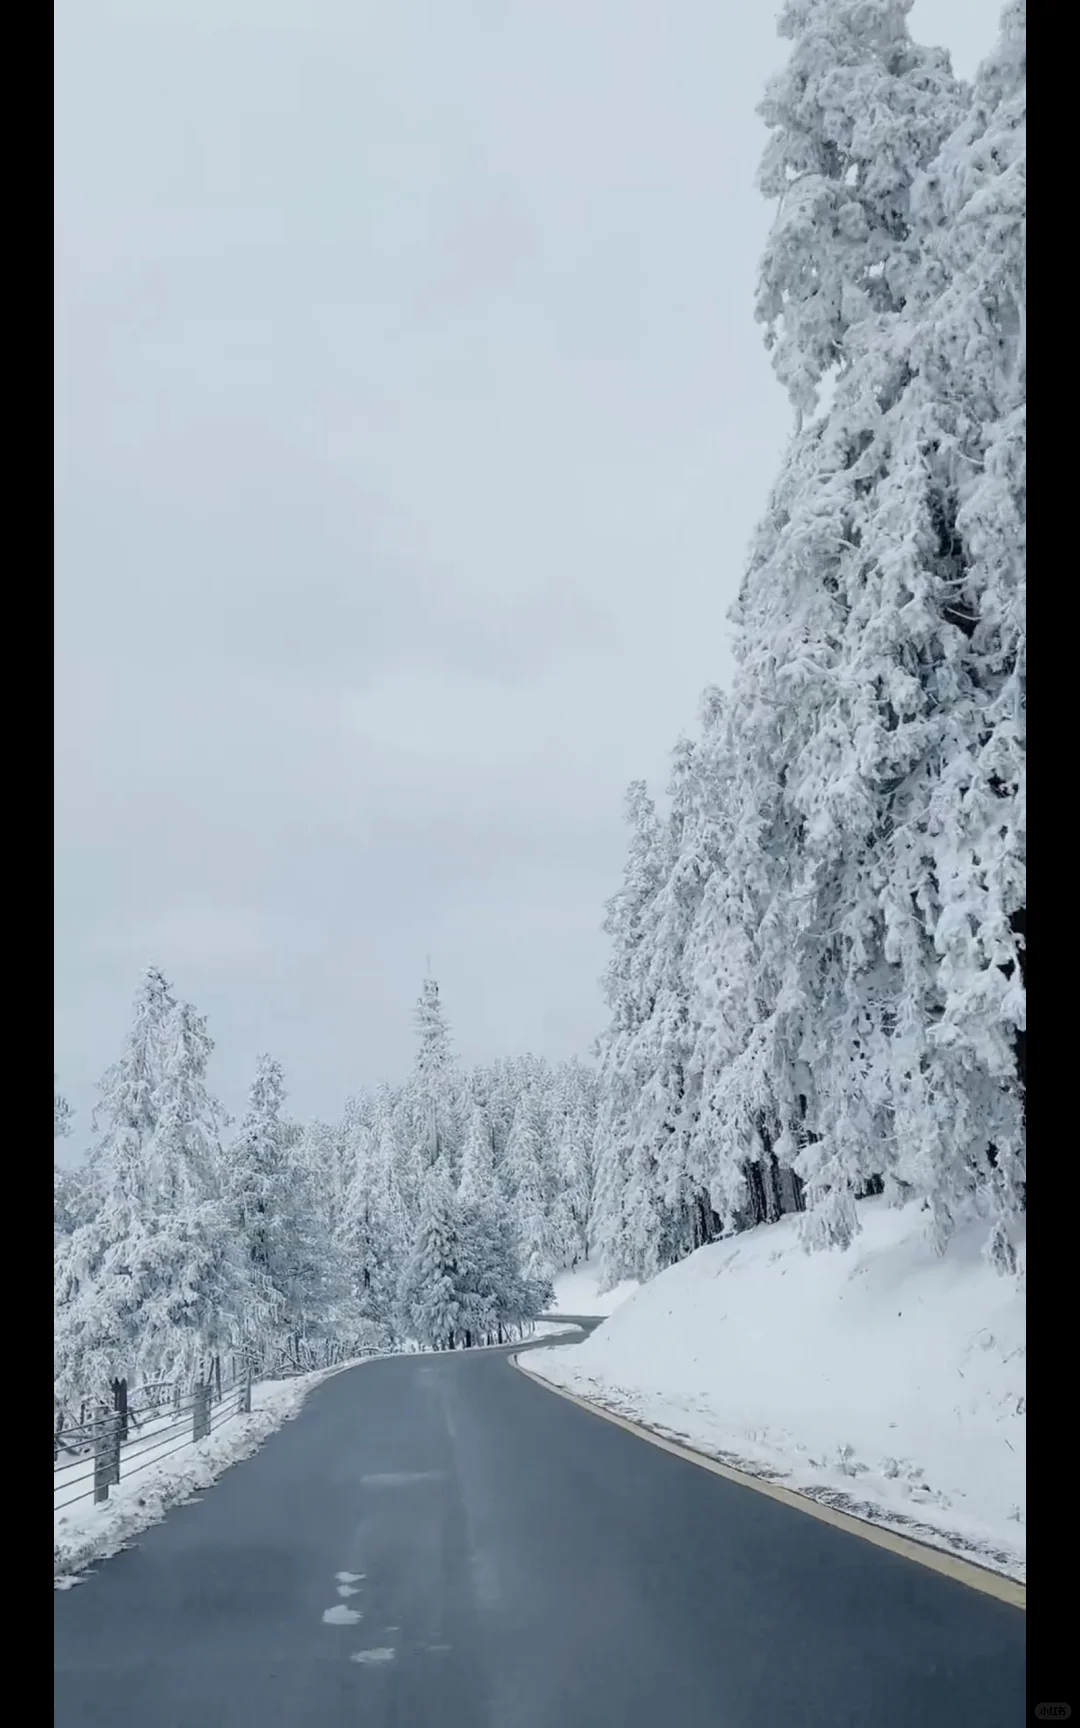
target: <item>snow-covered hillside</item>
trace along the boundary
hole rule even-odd
[[[549,1311],[556,1314],[587,1316],[608,1316],[640,1287],[636,1280],[624,1279],[612,1288],[600,1293],[602,1278],[599,1264],[587,1262],[558,1274],[554,1279],[555,1299]]]
[[[1025,1245],[1021,1232],[1014,1236],[1019,1273],[1003,1279],[979,1254],[986,1231],[977,1226],[960,1231],[940,1258],[927,1246],[917,1205],[895,1210],[874,1198],[859,1204],[862,1232],[847,1250],[805,1254],[793,1217],[705,1247],[641,1287],[583,1344],[529,1355],[528,1370],[725,1460],[822,1495],[875,1519],[1022,1577],[1025,1551]]]

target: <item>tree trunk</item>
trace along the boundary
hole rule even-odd
[[[755,1226],[765,1221],[767,1216],[765,1190],[761,1164],[755,1159],[747,1165],[745,1172],[748,1190],[747,1213],[750,1225]]]

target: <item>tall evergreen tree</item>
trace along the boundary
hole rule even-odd
[[[612,938],[611,957],[604,980],[604,996],[612,1018],[600,1044],[600,1104],[597,1117],[595,1151],[596,1182],[591,1229],[598,1248],[604,1277],[610,1285],[633,1273],[638,1259],[631,1214],[638,1197],[628,1189],[630,1149],[633,1143],[632,1113],[635,1096],[635,1078],[629,1059],[635,1037],[648,1011],[647,982],[648,953],[642,951],[646,916],[661,885],[668,862],[664,831],[644,783],[635,781],[627,791],[626,812],[631,835],[622,889],[608,902],[603,930]]]
[[[441,1169],[435,1168],[426,1177],[420,1217],[408,1259],[402,1271],[399,1293],[402,1329],[413,1338],[423,1347],[436,1350],[452,1349],[460,1340],[464,1320],[461,1297],[462,1273],[461,1219],[455,1196]]]
[[[415,1068],[416,1089],[421,1115],[421,1129],[426,1162],[432,1166],[441,1154],[449,1156],[457,1149],[454,1143],[454,1075],[450,1036],[436,981],[430,975],[424,979],[421,996],[416,1005],[416,1022],[418,1045]]]
[[[210,1042],[198,1017],[177,1004],[161,974],[152,969],[144,978],[136,999],[134,1024],[121,1059],[105,1075],[96,1121],[103,1131],[94,1152],[93,1176],[100,1201],[92,1216],[57,1244],[54,1265],[56,1304],[55,1350],[57,1390],[62,1400],[100,1393],[115,1378],[191,1377],[205,1370],[209,1359],[238,1343],[240,1318],[251,1296],[245,1270],[222,1199],[213,1135],[224,1114],[205,1090],[204,1073]]]

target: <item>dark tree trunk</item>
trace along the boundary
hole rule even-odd
[[[128,1440],[129,1430],[128,1403],[127,1396],[128,1391],[126,1379],[114,1379],[112,1386],[114,1411],[118,1414],[120,1421],[120,1437],[122,1442]]]
[[[778,1221],[783,1212],[782,1195],[779,1178],[779,1163],[770,1146],[763,1168],[763,1181],[765,1196],[766,1221],[772,1223]]]
[[[746,1212],[749,1228],[766,1221],[766,1197],[761,1164],[755,1159],[747,1165],[745,1171],[748,1193]]]
[[[722,1221],[713,1209],[707,1193],[699,1192],[693,1200],[691,1225],[692,1237],[692,1248],[696,1249],[718,1238],[722,1229]]]

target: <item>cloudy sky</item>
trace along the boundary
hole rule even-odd
[[[712,0],[61,0],[56,5],[55,1067],[86,1128],[96,1077],[119,1050],[140,968],[153,959],[211,1021],[217,1089],[236,1110],[261,1048],[281,1057],[297,1114],[336,1114],[350,1089],[402,1073],[412,1057],[411,1009],[429,955],[465,1060],[530,1049],[556,1058],[586,1051],[601,1024],[602,908],[622,869],[622,790],[637,775],[663,788],[670,745],[693,724],[699,691],[731,670],[725,615],[790,422],[751,315],[754,277],[769,214],[753,185],[765,133],[753,112],[768,74],[784,60],[770,5]],[[918,0],[914,33],[946,44],[967,74],[993,41],[997,0]]]

